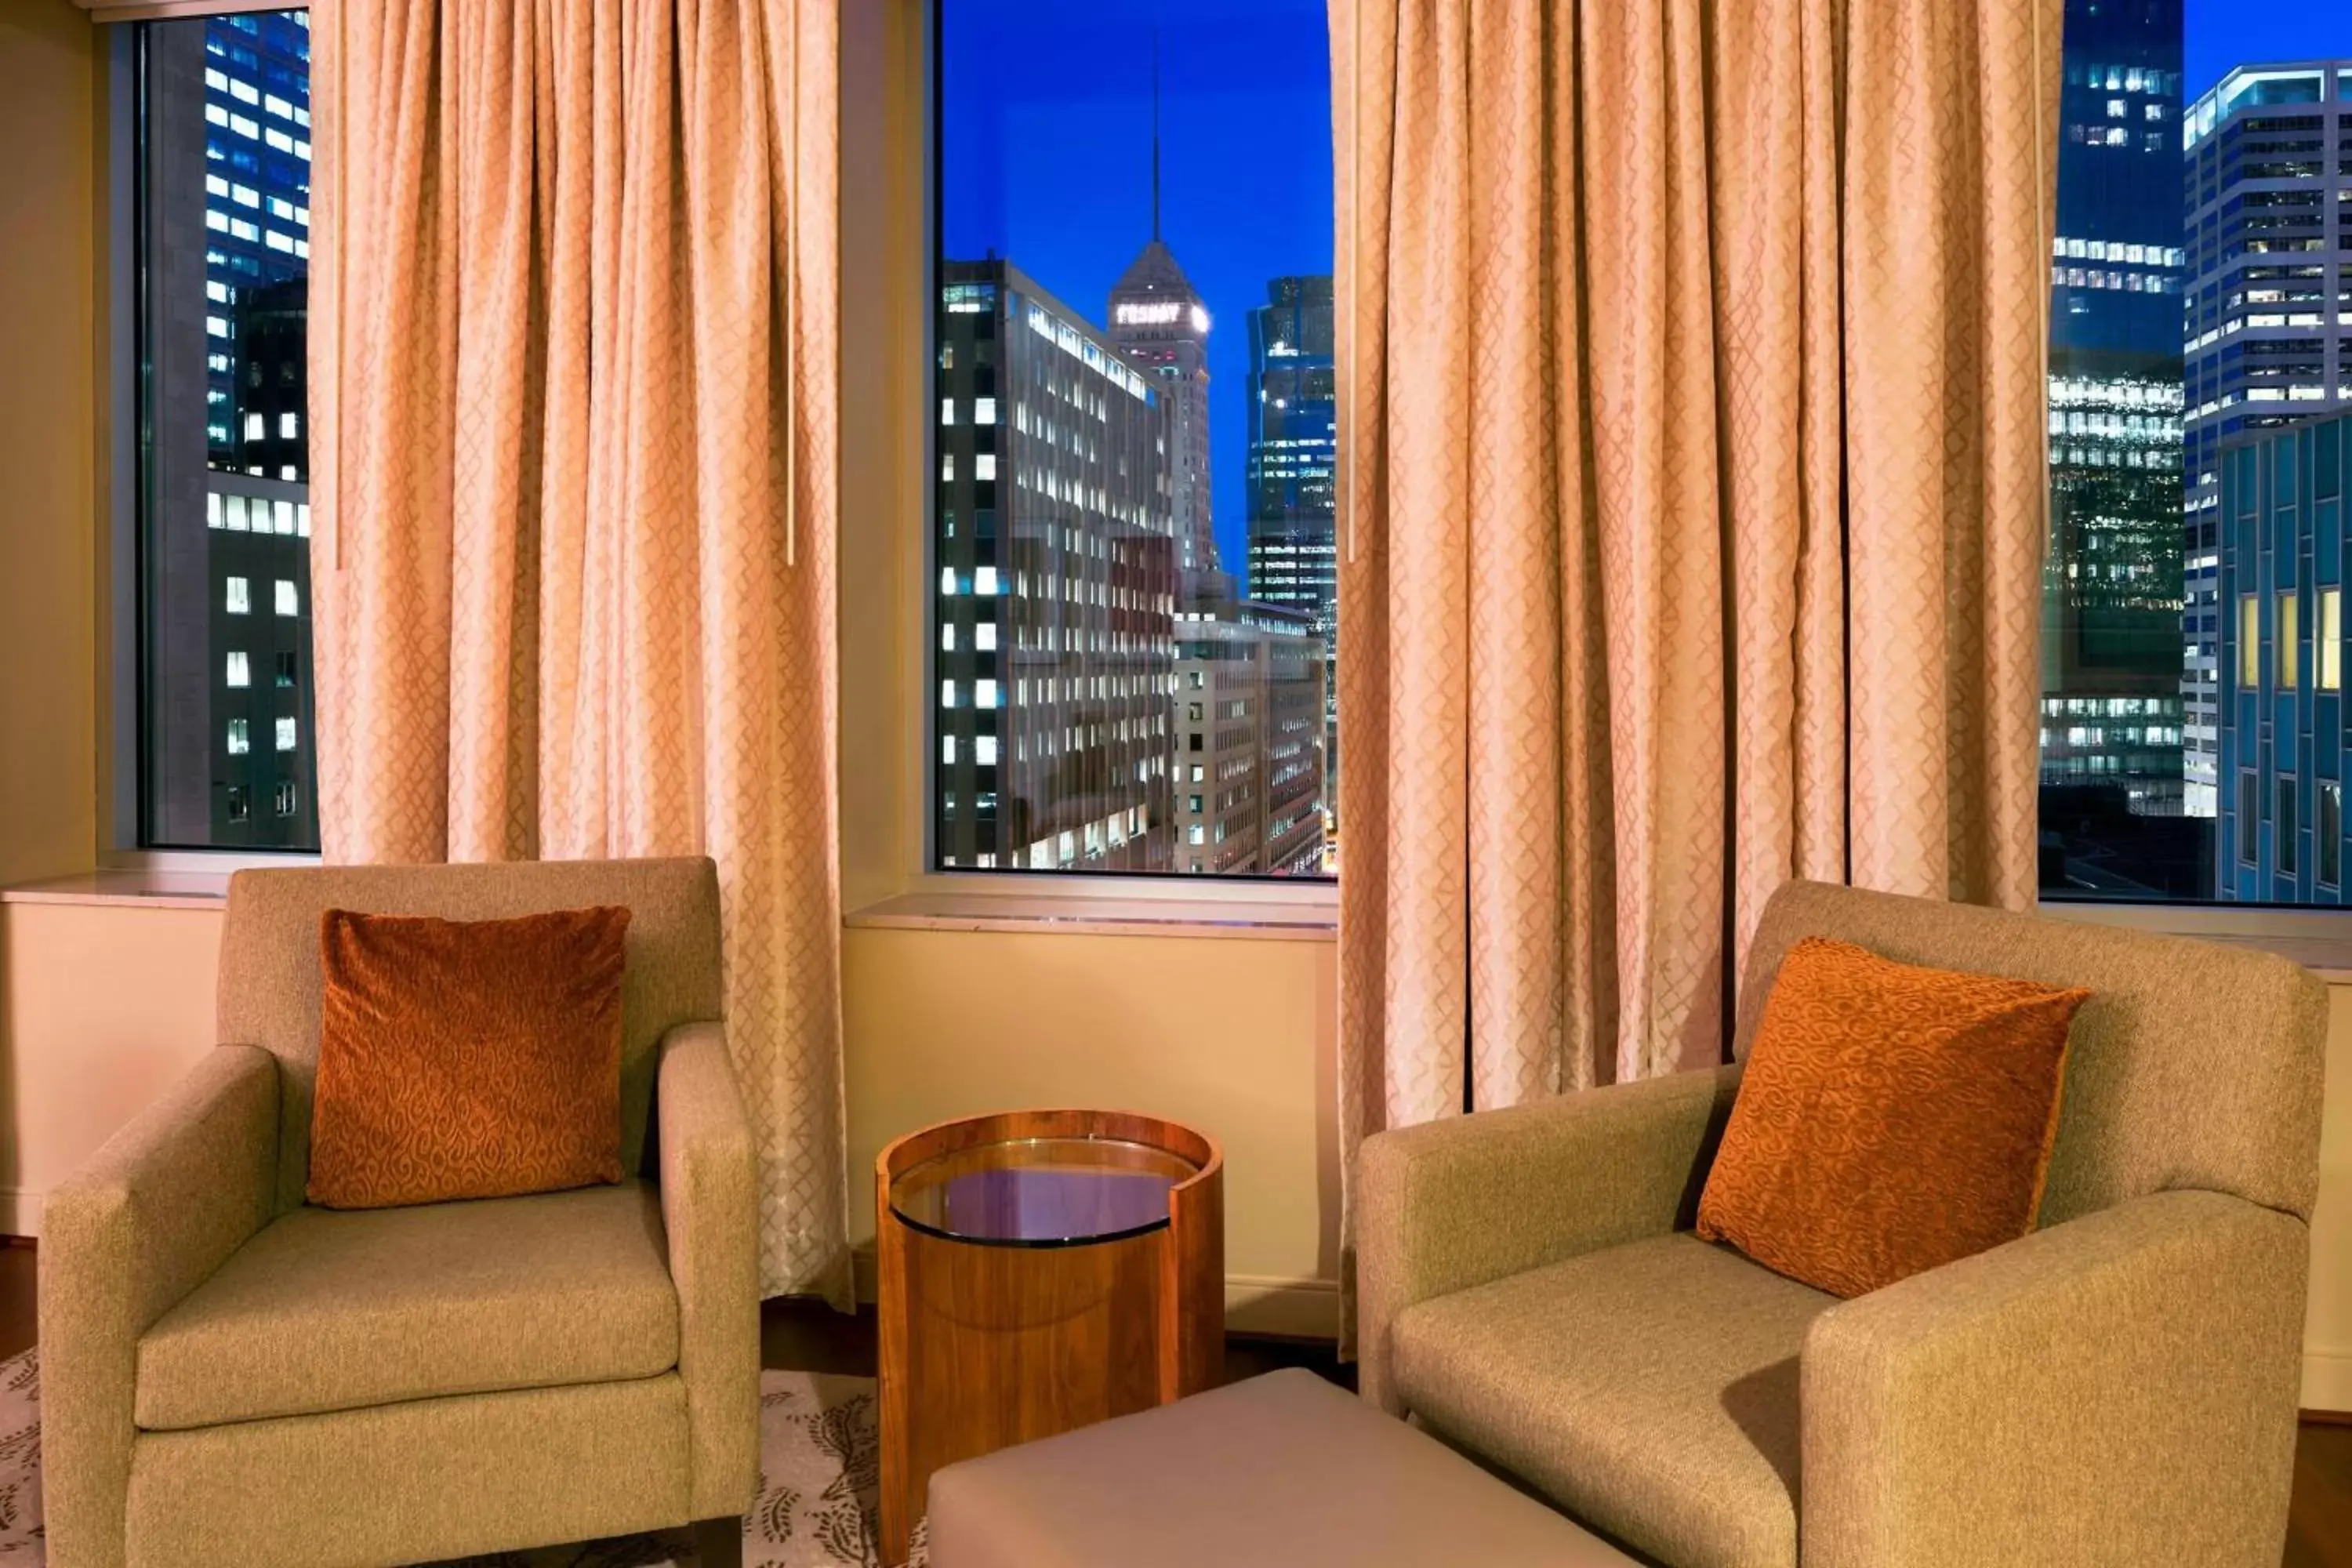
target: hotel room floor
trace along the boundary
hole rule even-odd
[[[2352,1416],[2339,1422],[2305,1422],[2300,1429],[2289,1535],[2282,1568],[2352,1568]],[[768,1301],[763,1310],[762,1357],[764,1366],[871,1376],[876,1363],[875,1321],[870,1309],[847,1318],[810,1300]],[[0,1245],[0,1360],[16,1355],[36,1342],[35,1246],[27,1240],[13,1239]],[[1230,1380],[1290,1366],[1304,1366],[1345,1385],[1353,1386],[1353,1367],[1339,1365],[1324,1343],[1234,1336],[1228,1340],[1226,1371]]]

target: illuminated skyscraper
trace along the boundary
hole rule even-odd
[[[1157,379],[1139,371],[1097,329],[1005,261],[943,262],[937,369],[936,595],[935,847],[944,868],[1149,871],[1171,869],[1169,803],[1177,568],[1167,463],[1168,403]]]
[[[1269,302],[1249,312],[1251,367],[1247,398],[1248,591],[1252,598],[1303,614],[1325,643],[1327,671],[1336,667],[1338,621],[1335,536],[1337,455],[1332,279],[1324,277],[1284,277],[1269,283]],[[1335,777],[1339,767],[1335,696],[1327,693],[1327,770]]]
[[[310,221],[310,34],[307,13],[279,11],[156,24],[144,29],[141,120],[150,152],[140,199],[148,239],[150,307],[145,395],[154,408],[206,407],[205,422],[165,418],[153,423],[147,540],[152,637],[147,651],[148,780],[143,836],[159,846],[306,847],[317,845],[310,670],[306,341]]]
[[[2135,816],[2178,816],[2182,809],[2181,493],[2179,462],[2181,230],[2177,193],[2182,33],[2180,0],[2070,0],[2066,7],[2057,229],[2053,244],[2049,423],[2053,532],[2045,575],[2042,776],[2044,786],[2102,787]]]
[[[1180,871],[1286,875],[1313,874],[1324,868],[1326,823],[1323,810],[1326,682],[1323,642],[1304,616],[1246,600],[1177,617],[1174,781],[1175,866]]]
[[[1179,570],[1185,575],[1186,597],[1230,596],[1230,584],[1221,595],[1214,580],[1220,566],[1213,531],[1210,458],[1210,374],[1206,364],[1210,313],[1156,229],[1153,237],[1109,295],[1109,338],[1129,360],[1154,378],[1167,407],[1169,484]]]
[[[2228,670],[2221,647],[2228,603],[2221,587],[2220,468],[2231,442],[2343,408],[2352,387],[2352,345],[2340,334],[2352,293],[2352,61],[2240,67],[2188,110],[2183,138],[2189,241],[2186,420],[2189,655],[2183,678],[2189,716],[2188,773],[2190,810],[2213,816],[2224,768],[2221,734],[2234,710],[2222,700]]]

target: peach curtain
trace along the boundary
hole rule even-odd
[[[331,861],[403,862],[711,854],[720,868],[730,1049],[762,1147],[764,1288],[849,1299],[835,834],[836,8],[832,0],[327,0],[314,6],[313,539],[322,839]]]
[[[1341,505],[1342,1162],[1373,1131],[1723,1059],[1731,980],[1765,898],[1790,876],[2020,907],[2034,895],[2039,576],[2044,545],[2043,353],[2062,0],[1331,0],[1339,203]]]

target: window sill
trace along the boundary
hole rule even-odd
[[[1076,895],[1048,892],[971,893],[925,890],[897,896],[846,913],[843,924],[850,929],[1052,933],[1097,936],[1152,936],[1203,939],[1332,942],[1337,936],[1337,902],[1331,898],[1224,900],[1172,897]]]
[[[144,868],[119,868],[22,883],[0,889],[0,903],[66,905],[218,910],[225,906],[228,879],[226,872],[169,871]]]
[[[2128,928],[2273,952],[2294,961],[2330,985],[2352,985],[2352,908],[2344,911],[2302,909],[2277,909],[2215,904],[2179,905],[2060,901],[2042,903],[2039,912],[2054,919]]]

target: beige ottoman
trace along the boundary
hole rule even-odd
[[[1630,1559],[1429,1437],[1302,1369],[1265,1375],[1156,1408],[948,1467],[933,1474],[928,1497],[930,1568],[1449,1568],[1459,1563],[1537,1568],[1630,1568]]]

